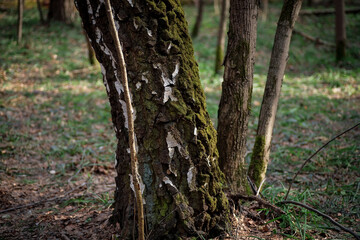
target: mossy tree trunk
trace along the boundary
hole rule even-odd
[[[192,30],[191,36],[194,38],[196,38],[198,36],[200,29],[202,21],[203,15],[204,4],[204,0],[197,0],[198,9],[197,14],[196,21]]]
[[[335,26],[336,40],[336,59],[338,62],[344,59],[345,58],[346,46],[346,31],[345,10],[345,4],[344,0],[336,0],[334,1],[335,7],[335,22],[336,22]]]
[[[50,2],[48,14],[48,21],[54,20],[62,22],[69,24],[73,23],[75,19],[75,14],[76,12],[73,0],[50,0]]]
[[[215,74],[217,74],[220,72],[223,62],[224,51],[225,45],[226,30],[227,16],[229,1],[230,0],[222,0],[221,5],[221,12],[218,35],[216,52],[215,67]]]
[[[216,236],[222,231],[228,219],[228,201],[221,188],[225,178],[218,167],[218,153],[216,147],[216,133],[206,110],[204,94],[200,83],[197,64],[194,58],[193,48],[184,14],[179,1],[169,0],[153,1],[113,0],[112,4],[115,22],[123,48],[134,110],[135,130],[140,177],[142,181],[147,239],[175,239],[202,235],[206,237]],[[134,194],[132,188],[132,178],[130,166],[130,156],[128,151],[127,116],[121,79],[116,69],[118,65],[113,41],[109,31],[103,1],[96,0],[78,1],[76,3],[86,31],[102,69],[103,79],[110,102],[112,118],[118,142],[116,153],[116,186],[114,210],[112,220],[119,223],[121,228],[121,239],[130,239],[133,231],[134,221]]]
[[[265,175],[269,159],[271,139],[279,100],[282,82],[287,62],[291,37],[295,22],[301,8],[302,0],[285,0],[278,22],[270,62],[265,89],[261,107],[256,137],[251,160],[249,167],[248,175],[255,184],[259,186]]]
[[[258,0],[242,0],[244,1],[230,0],[230,20],[228,38],[227,54],[225,60],[224,80],[222,86],[222,94],[219,107],[218,118],[218,147],[220,156],[219,160],[220,166],[226,177],[228,185],[233,192],[243,192],[247,191],[246,187],[247,185],[244,158],[246,150],[246,139],[248,124],[248,119],[250,111],[253,81],[253,71],[255,50],[258,7]]]

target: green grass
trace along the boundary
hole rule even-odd
[[[42,162],[41,172],[55,170],[56,174],[50,177],[60,183],[81,169],[88,169],[94,166],[112,166],[116,143],[111,121],[109,105],[98,66],[89,66],[86,45],[79,21],[73,27],[54,22],[49,26],[40,25],[36,9],[26,9],[24,17],[24,42],[18,46],[16,42],[16,11],[12,10],[0,13],[0,26],[0,173],[10,176],[30,176],[28,180],[19,178],[21,183],[34,185],[39,166],[26,165],[19,169],[9,166],[9,162],[28,160]],[[275,125],[267,185],[262,193],[272,202],[280,201],[283,197],[289,182],[303,161],[325,142],[338,133],[360,121],[360,33],[360,15],[347,15],[347,36],[349,40],[348,55],[344,62],[336,65],[334,49],[322,46],[318,47],[297,35],[293,37]],[[308,164],[295,182],[290,198],[310,204],[335,217],[343,224],[356,228],[360,215],[359,205],[360,199],[360,133],[358,129],[332,143]],[[207,6],[204,12],[204,21],[198,37],[193,41],[201,79],[207,98],[207,108],[216,127],[218,104],[221,94],[222,75],[213,75],[217,29],[220,17],[215,15],[212,6]],[[257,52],[255,66],[252,110],[249,127],[248,150],[252,148],[267,71],[280,6],[271,6],[269,21],[258,23]],[[285,210],[290,213],[281,220],[282,233],[297,239],[317,239],[332,226],[308,211],[292,206],[286,206]],[[333,16],[323,17],[301,17],[295,28],[329,42],[333,41]],[[108,206],[113,202],[107,194],[96,197],[80,198],[65,203],[88,205],[96,202]],[[196,10],[186,5],[185,10],[190,26],[193,26]],[[81,171],[73,180],[83,175],[88,171]],[[84,178],[91,179],[91,175]]]

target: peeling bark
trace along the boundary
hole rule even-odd
[[[256,139],[250,164],[248,174],[252,181],[259,187],[260,183],[264,179],[269,159],[270,151],[270,147],[273,129],[279,100],[282,82],[286,66],[292,33],[294,26],[302,4],[302,0],[285,0],[278,23],[270,61],[266,84],[261,107],[257,132]]]
[[[253,72],[256,38],[256,34],[258,7],[258,1],[254,0],[246,0],[242,1],[230,0],[230,23],[229,28],[227,54],[225,60],[224,80],[222,86],[222,94],[219,107],[218,117],[219,121],[218,128],[218,147],[220,156],[219,160],[221,169],[226,175],[228,185],[231,191],[236,192],[248,192],[244,157],[246,150],[246,138],[248,125],[248,121],[251,105],[251,101],[253,81]]]
[[[218,153],[216,147],[216,133],[206,110],[204,94],[200,83],[197,64],[194,58],[193,48],[184,14],[179,1],[171,0],[156,1],[112,0],[112,4],[115,23],[123,48],[134,111],[129,113],[126,109],[121,78],[117,72],[118,62],[114,44],[109,33],[103,0],[76,1],[76,3],[86,31],[102,69],[104,84],[110,101],[112,118],[118,141],[116,153],[116,186],[114,210],[112,220],[121,224],[121,239],[131,239],[134,223],[134,195],[128,148],[128,113],[133,114],[135,125],[135,141],[139,164],[139,171],[144,200],[145,219],[147,239],[174,239],[202,235],[206,237],[216,236],[223,231],[228,218],[228,201],[221,188],[225,179],[218,166]]]

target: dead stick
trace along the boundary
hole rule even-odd
[[[109,29],[114,41],[120,68],[121,70],[122,82],[124,89],[124,93],[128,116],[128,129],[130,149],[131,163],[131,167],[134,187],[136,198],[138,217],[138,240],[145,240],[144,231],[144,225],[143,202],[142,195],[141,191],[137,164],[138,164],[135,145],[134,122],[132,113],[133,111],[131,101],[126,69],[125,62],[117,30],[116,30],[111,7],[110,0],[106,0],[105,6],[107,11],[107,16],[109,23]]]
[[[280,215],[285,214],[286,214],[282,209],[272,204],[265,200],[255,196],[247,196],[239,194],[229,194],[228,197],[236,202],[241,199],[247,200],[251,200],[256,201],[262,205],[271,209],[275,212]]]
[[[278,204],[293,204],[299,206],[300,206],[314,212],[323,217],[327,219],[332,223],[341,229],[351,234],[358,240],[360,240],[360,235],[359,235],[351,230],[345,227],[337,222],[329,216],[319,211],[318,210],[311,207],[302,203],[301,203],[294,201],[282,201],[277,203]]]
[[[348,132],[354,129],[360,125],[360,122],[359,122],[352,127],[346,130],[334,137],[321,147],[305,161],[295,175],[290,183],[288,190],[285,196],[284,200],[286,200],[291,189],[293,183],[296,178],[305,165],[318,153],[330,143],[339,137]]]
[[[335,45],[331,43],[325,41],[318,38],[313,37],[303,32],[299,31],[295,29],[293,31],[294,33],[299,35],[303,37],[308,40],[309,40],[313,42],[316,44],[318,44],[327,46],[331,47],[335,47]]]
[[[324,9],[322,10],[302,10],[299,15],[303,16],[308,15],[317,15],[315,16],[328,15],[335,14],[335,10],[333,9]],[[356,14],[360,12],[360,8],[353,8],[351,9],[346,9],[345,12],[347,14]]]
[[[48,202],[55,201],[66,198],[67,196],[68,195],[78,189],[85,185],[87,183],[83,183],[77,187],[67,192],[61,197],[55,197],[43,200],[42,200],[35,202],[29,204],[21,205],[15,207],[2,210],[0,210],[0,214],[13,211],[24,208],[34,207],[41,204]]]

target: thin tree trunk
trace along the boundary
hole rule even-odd
[[[18,0],[18,18],[17,35],[17,43],[20,44],[22,40],[22,36],[23,20],[24,3],[24,0]]]
[[[253,81],[253,70],[256,40],[256,36],[258,5],[256,0],[242,0],[244,1],[230,0],[230,20],[228,38],[227,54],[225,58],[225,63],[224,80],[222,86],[222,94],[219,107],[218,118],[219,122],[218,127],[218,146],[220,157],[219,159],[220,167],[226,176],[228,185],[231,191],[236,192],[248,192],[247,185],[244,157],[246,150],[246,138],[248,125],[248,121],[251,105],[251,101]]]
[[[278,23],[273,47],[270,62],[264,94],[260,112],[258,127],[248,174],[252,181],[258,186],[264,178],[269,160],[271,139],[275,120],[282,83],[287,61],[291,37],[295,22],[301,7],[302,0],[285,0]]]
[[[48,21],[54,20],[62,22],[69,24],[73,23],[75,19],[75,10],[74,1],[72,0],[50,0],[50,2],[48,14]]]
[[[88,58],[89,62],[91,65],[95,65],[95,53],[92,47],[88,37],[84,29],[83,33],[85,37],[87,45],[88,53]]]
[[[225,44],[226,31],[227,15],[229,4],[229,0],[222,0],[221,10],[221,14],[219,28],[217,46],[216,50],[215,69],[215,74],[218,74],[223,64],[223,60]]]
[[[337,62],[341,61],[345,58],[346,46],[346,31],[345,10],[345,4],[344,0],[336,0],[334,1],[335,5],[335,19],[336,25],[335,29],[336,35],[336,60]]]
[[[37,4],[38,11],[39,13],[40,21],[43,25],[45,22],[45,20],[44,19],[42,10],[40,0],[36,0]]]
[[[228,201],[221,188],[225,181],[218,165],[218,153],[216,147],[216,134],[205,106],[205,97],[200,83],[197,65],[194,58],[192,45],[183,11],[179,2],[167,0],[156,1],[152,0],[144,1],[112,0],[112,4],[115,23],[123,49],[133,106],[133,112],[126,110],[122,80],[117,71],[119,60],[116,56],[114,42],[108,30],[104,4],[99,0],[77,0],[77,6],[86,32],[90,40],[102,69],[104,83],[110,101],[113,123],[118,141],[115,166],[117,171],[114,210],[111,222],[119,222],[121,230],[119,239],[132,239],[133,226],[139,221],[134,213],[135,199],[133,188],[133,176],[130,165],[128,130],[128,114],[134,114],[135,141],[139,165],[139,177],[144,203],[146,239],[173,239],[203,236],[207,238],[218,236],[222,232],[228,220]]]
[[[200,29],[202,21],[203,16],[204,0],[198,0],[198,10],[195,24],[194,25],[191,36],[194,38],[196,38],[198,36]]]
[[[261,3],[261,17],[262,21],[266,21],[267,20],[268,10],[268,0],[262,0]]]

